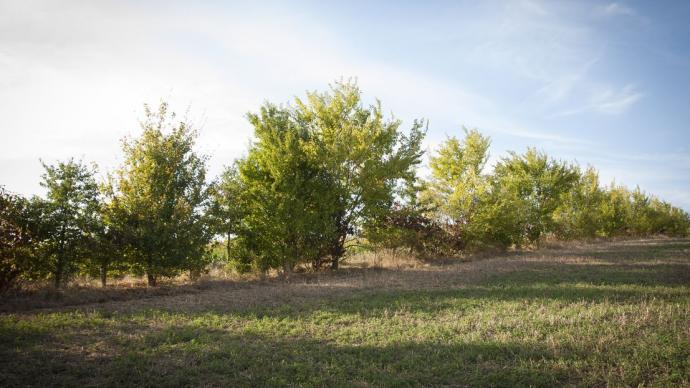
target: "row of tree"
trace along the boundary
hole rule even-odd
[[[149,284],[155,286],[158,278],[174,276],[185,270],[197,275],[208,262],[208,246],[215,232],[211,221],[211,187],[206,180],[206,159],[196,154],[193,149],[197,133],[184,122],[174,123],[175,117],[164,103],[154,112],[145,106],[145,119],[141,122],[142,134],[137,139],[125,139],[122,146],[125,156],[124,164],[99,184],[96,179],[97,168],[72,159],[53,165],[44,164],[45,171],[41,184],[47,191],[45,198],[35,197],[29,199],[1,190],[0,195],[0,248],[1,252],[0,285],[5,290],[20,281],[52,278],[56,288],[74,274],[99,276],[104,286],[109,274],[133,273],[147,276]]]
[[[197,133],[185,120],[177,121],[164,102],[156,111],[146,108],[140,137],[123,140],[124,164],[99,183],[96,168],[74,160],[45,166],[42,182],[46,197],[25,198],[0,188],[0,285],[4,290],[20,282],[51,278],[57,288],[73,274],[99,276],[104,286],[108,276],[129,273],[145,275],[152,287],[160,277],[171,277],[185,271],[197,277],[215,258],[210,249],[214,241],[223,240],[227,253],[224,257],[239,271],[278,269],[288,272],[299,264],[336,269],[351,245],[408,249],[420,256],[454,255],[462,251],[538,244],[546,236],[564,239],[662,234],[686,237],[690,229],[690,217],[684,211],[636,189],[631,191],[619,185],[601,186],[596,170],[558,161],[530,148],[525,154],[510,153],[488,173],[486,167],[490,140],[475,130],[466,131],[463,138],[450,137],[430,159],[431,177],[423,181],[415,175],[423,153],[421,146],[425,131],[422,121],[415,121],[407,132],[401,130],[401,121],[384,118],[380,103],[364,106],[358,86],[344,81],[324,93],[311,93],[289,106],[263,105],[258,113],[247,115],[256,133],[247,155],[228,167],[219,178],[209,183],[206,176],[206,158],[193,151]]]
[[[547,237],[563,240],[605,238],[624,236],[638,237],[654,235],[687,236],[690,230],[690,218],[685,211],[646,193],[637,188],[633,191],[614,183],[604,186],[600,183],[598,173],[592,166],[582,170],[577,164],[556,160],[531,147],[523,154],[512,152],[498,162],[490,173],[486,172],[490,139],[475,130],[465,130],[464,138],[449,137],[430,159],[431,176],[410,199],[392,212],[396,217],[385,219],[376,235],[379,240],[391,246],[407,246],[421,255],[436,254],[452,254],[462,250],[534,246]],[[435,236],[432,250],[424,242],[429,236]]]

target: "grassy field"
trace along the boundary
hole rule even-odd
[[[431,264],[402,269],[349,267],[335,274],[294,275],[291,279],[244,282],[217,281],[171,293],[141,295],[87,304],[36,309],[6,303],[0,318],[0,386],[31,385],[134,385],[157,386],[203,385],[220,386],[527,386],[577,385],[582,386],[690,386],[690,240],[644,240],[590,245],[489,258],[462,263]]]

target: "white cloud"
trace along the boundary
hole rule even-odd
[[[530,0],[522,0],[519,4],[523,9],[541,16],[548,15],[549,13],[542,2],[538,1]]]
[[[645,95],[637,90],[633,84],[628,84],[619,91],[615,91],[607,88],[592,97],[593,101],[592,107],[601,113],[612,114],[622,114]]]
[[[0,183],[25,193],[39,192],[40,157],[49,161],[74,156],[96,161],[104,170],[115,167],[120,156],[119,138],[136,132],[142,102],[156,103],[163,96],[178,112],[190,105],[194,120],[204,124],[198,144],[203,152],[212,155],[210,173],[215,176],[223,165],[242,155],[253,132],[243,116],[248,111],[255,110],[266,100],[282,104],[307,89],[320,89],[340,77],[357,77],[368,101],[380,97],[386,110],[394,112],[408,125],[411,119],[423,116],[431,120],[427,146],[437,144],[446,132],[459,131],[463,124],[506,138],[503,149],[520,149],[528,143],[560,151],[589,147],[592,143],[560,131],[556,120],[553,131],[544,131],[543,112],[558,112],[552,118],[577,114],[621,115],[641,100],[645,94],[632,84],[616,85],[596,70],[607,59],[595,30],[572,17],[574,5],[530,1],[486,4],[481,19],[463,11],[450,25],[418,25],[419,38],[439,45],[438,57],[421,58],[412,50],[399,57],[387,57],[386,47],[361,41],[334,27],[326,18],[315,17],[297,6],[286,8],[251,5],[202,3],[193,7],[126,2],[0,2],[0,114],[3,118],[0,134]],[[390,41],[405,41],[398,32],[380,32]],[[436,63],[448,61],[449,72],[436,73]],[[606,12],[625,12],[619,4]],[[591,18],[590,5],[583,12]]]
[[[552,81],[549,82],[535,93],[540,102],[548,106],[561,102],[571,96],[574,91],[581,87],[584,82],[589,71],[599,60],[598,58],[591,59],[578,68],[561,76],[557,77]]]
[[[588,104],[574,107],[557,112],[548,116],[548,118],[556,118],[569,116],[591,112],[610,115],[619,115],[626,112],[637,102],[644,97],[644,93],[638,91],[634,85],[628,84],[619,90],[615,90],[608,87],[599,88],[595,91],[590,92]]]
[[[210,173],[216,175],[223,165],[242,155],[253,132],[243,116],[267,100],[283,104],[306,89],[323,89],[327,84],[341,77],[357,76],[368,99],[382,98],[385,108],[398,112],[406,122],[422,115],[435,118],[462,117],[470,122],[478,121],[491,106],[490,101],[457,85],[367,57],[317,23],[294,14],[264,9],[219,13],[212,9],[197,8],[193,11],[171,8],[156,11],[133,4],[107,3],[102,6],[87,4],[55,6],[48,3],[25,7],[18,5],[0,10],[0,113],[5,118],[0,133],[4,141],[0,143],[0,181],[14,190],[26,193],[40,192],[38,181],[41,170],[38,157],[49,162],[74,156],[95,161],[105,170],[114,169],[120,157],[120,138],[138,132],[137,119],[143,102],[154,103],[163,97],[180,113],[190,105],[193,121],[204,124],[199,141],[200,151],[212,155]],[[204,20],[202,25],[191,24],[188,20]]]
[[[598,6],[595,10],[595,14],[599,16],[614,16],[618,15],[631,16],[635,16],[636,14],[635,10],[625,5],[615,2],[604,5]]]

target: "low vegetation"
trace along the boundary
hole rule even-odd
[[[543,386],[566,385],[591,386],[687,386],[690,382],[690,239],[654,239],[578,245],[473,260],[468,262],[355,261],[337,271],[294,275],[288,279],[210,282],[204,287],[179,286],[174,294],[142,295],[75,306],[54,304],[49,309],[28,309],[3,300],[0,329],[0,380],[3,386],[108,385],[176,386],[187,385],[236,386],[300,385],[305,386]]]

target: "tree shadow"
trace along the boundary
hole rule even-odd
[[[690,239],[684,238],[669,238],[665,239],[657,239],[639,240],[619,241],[589,245],[577,248],[547,249],[541,253],[567,257],[584,256],[614,263],[622,263],[634,261],[665,260],[669,260],[675,262],[687,263],[690,256]]]
[[[629,304],[652,300],[672,302],[683,302],[689,297],[690,264],[633,264],[617,265],[532,262],[521,265],[520,270],[489,276],[481,281],[466,283],[454,283],[452,277],[440,279],[438,287],[426,288],[382,288],[358,289],[329,298],[326,294],[331,290],[325,287],[321,290],[325,295],[317,295],[314,300],[294,304],[287,295],[285,300],[279,298],[271,305],[246,308],[217,305],[210,305],[195,311],[214,314],[233,314],[252,317],[269,317],[279,319],[293,319],[317,313],[348,314],[363,316],[380,316],[392,310],[403,310],[412,314],[434,314],[444,310],[481,308],[492,303],[517,301],[531,303],[539,302],[578,303],[610,303]],[[412,282],[429,283],[420,279],[425,276],[439,276],[431,272],[410,270],[404,275],[396,274],[402,283]],[[382,277],[390,270],[381,269]],[[184,313],[186,309],[182,308],[176,311]]]
[[[200,300],[198,304],[176,304],[164,298],[164,306],[136,305],[125,312],[98,305],[90,307],[94,322],[79,323],[79,310],[48,325],[0,320],[0,386],[140,385],[145,386],[196,385],[229,386],[333,385],[418,386],[502,386],[605,385],[613,382],[622,385],[648,385],[660,373],[668,373],[663,382],[681,386],[683,376],[668,366],[687,358],[687,351],[649,348],[638,354],[654,353],[646,362],[636,365],[632,349],[605,349],[606,356],[593,355],[585,343],[565,341],[549,346],[544,342],[520,341],[520,336],[500,341],[493,339],[459,340],[450,331],[447,337],[432,335],[415,341],[407,337],[397,342],[389,338],[342,338],[311,334],[303,323],[316,324],[325,331],[335,318],[375,324],[398,314],[433,320],[439,316],[468,315],[486,310],[500,311],[497,305],[517,302],[526,309],[553,302],[555,315],[562,306],[578,303],[634,304],[652,300],[677,304],[687,303],[690,280],[690,263],[683,254],[690,244],[683,241],[669,247],[665,245],[651,254],[634,245],[605,247],[601,252],[582,251],[560,252],[567,260],[520,260],[519,265],[508,271],[487,267],[492,272],[471,282],[460,272],[420,270],[354,269],[324,277],[304,275],[293,278],[289,288],[276,287],[266,298],[273,298],[272,303],[227,304],[223,301]],[[370,276],[394,280],[407,287],[360,287],[351,283]],[[274,325],[270,330],[255,330],[204,323],[214,319],[229,322],[251,322],[253,326]],[[219,287],[212,292],[233,294],[234,288]],[[623,361],[635,366],[624,370],[616,365]],[[590,260],[571,260],[569,255],[582,257],[585,252]],[[299,290],[300,302],[288,290]],[[314,286],[319,279],[334,283]],[[386,332],[371,328],[372,335]],[[258,291],[240,287],[249,294]],[[343,292],[344,285],[353,287]]]
[[[567,342],[549,346],[544,342],[513,340],[491,340],[461,341],[449,336],[446,340],[406,341],[396,342],[381,338],[370,339],[366,342],[315,339],[309,333],[274,335],[249,332],[239,333],[190,323],[185,325],[156,328],[147,327],[144,335],[120,339],[108,352],[94,354],[76,346],[70,348],[45,346],[22,350],[4,349],[1,354],[6,361],[2,366],[3,386],[64,386],[87,385],[127,386],[481,386],[634,385],[654,383],[672,359],[682,359],[682,349],[670,354],[660,353],[643,364],[635,365],[635,353],[610,349],[606,355],[593,354],[586,344]],[[682,383],[682,375],[660,376],[672,385]]]
[[[288,385],[333,386],[511,386],[606,385],[612,382],[622,385],[645,385],[654,381],[659,371],[668,370],[667,385],[682,385],[682,376],[667,367],[685,358],[682,348],[663,354],[652,348],[644,350],[655,355],[638,366],[632,349],[605,349],[606,355],[599,357],[584,343],[565,341],[549,346],[544,342],[519,341],[519,334],[513,339],[498,341],[493,339],[459,340],[450,334],[432,339],[394,341],[389,338],[340,338],[309,333],[305,325],[297,325],[301,331],[287,328],[291,322],[318,322],[320,316],[326,320],[318,325],[327,331],[332,319],[352,319],[358,322],[382,322],[397,313],[412,315],[419,319],[433,319],[443,313],[466,315],[492,308],[496,304],[519,302],[526,310],[538,305],[553,303],[556,307],[574,303],[632,304],[652,300],[675,303],[686,303],[690,281],[690,263],[645,262],[620,259],[620,251],[612,251],[613,259],[597,255],[595,261],[521,261],[517,269],[487,276],[469,284],[459,273],[417,270],[399,271],[382,269],[346,271],[327,278],[345,283],[366,276],[396,277],[402,284],[418,281],[427,288],[357,288],[339,294],[340,287],[327,285],[315,287],[309,282],[316,277],[298,278],[292,288],[310,290],[299,303],[277,288],[272,304],[223,305],[222,301],[199,306],[167,303],[165,307],[141,306],[125,312],[96,307],[94,312],[100,324],[85,323],[81,326],[60,326],[59,322],[49,329],[28,325],[0,326],[0,382],[2,386],[105,385],[169,386],[194,385],[231,386],[283,386]],[[259,327],[264,324],[277,326],[264,331],[203,323],[213,319],[247,322]],[[427,287],[433,277],[438,277],[438,287]],[[624,361],[635,368],[621,369],[617,364]],[[154,319],[161,316],[168,318],[156,324]],[[371,333],[386,333],[372,328]]]
[[[3,356],[12,357],[12,369],[3,370],[3,386],[71,386],[75,385],[140,386],[342,386],[364,385],[369,386],[473,386],[480,385],[503,386],[548,386],[577,382],[580,378],[575,370],[553,368],[553,364],[565,357],[580,358],[585,354],[581,349],[572,348],[555,351],[542,344],[509,342],[442,343],[438,342],[403,343],[378,346],[368,345],[346,345],[301,337],[270,337],[254,334],[234,335],[222,330],[193,327],[175,327],[156,332],[128,341],[125,349],[118,349],[118,353],[93,355],[73,349],[45,348],[40,351],[4,352]]]

